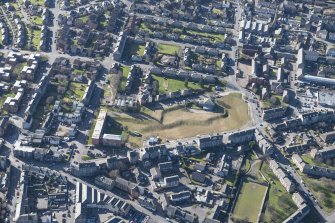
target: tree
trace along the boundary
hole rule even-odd
[[[249,143],[249,147],[250,149],[254,149],[256,145],[256,142],[254,141],[250,141]]]
[[[66,90],[66,88],[62,86],[58,86],[57,89],[58,94],[64,94]]]
[[[49,105],[51,105],[54,101],[54,96],[49,96],[46,100],[46,104]]]
[[[270,101],[271,105],[274,106],[279,106],[281,103],[278,97],[275,96],[271,96]]]
[[[204,85],[204,80],[203,79],[204,78],[200,79],[199,84],[202,88]]]
[[[108,173],[108,176],[112,178],[113,179],[117,179],[115,178],[119,176],[119,170],[115,169],[117,170],[113,170]]]
[[[188,77],[186,77],[184,82],[184,86],[187,87],[188,87]]]

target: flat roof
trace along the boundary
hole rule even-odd
[[[107,115],[107,111],[105,110],[100,110],[99,115],[98,115],[94,130],[92,136],[92,138],[100,138],[100,137],[102,133],[105,121]]]
[[[116,140],[122,140],[122,136],[121,135],[109,134],[104,134],[103,137],[103,139]]]

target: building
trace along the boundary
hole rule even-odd
[[[311,154],[312,158],[317,160],[319,161],[323,161],[327,159],[331,159],[335,157],[335,146],[329,146],[331,147],[326,147],[320,150],[314,149],[311,150]]]
[[[254,140],[255,136],[255,129],[253,128],[251,129],[249,129],[236,132],[232,133],[228,136],[228,141],[233,144],[243,144],[250,141]]]
[[[335,131],[331,131],[333,132],[329,132],[321,134],[320,137],[324,142],[329,143],[334,142],[335,138]]]
[[[280,118],[284,116],[285,116],[286,112],[286,108],[280,107],[278,108],[274,108],[263,110],[263,112],[262,116],[263,120],[267,121]]]
[[[141,206],[148,209],[152,211],[156,211],[156,206],[154,200],[150,198],[148,198],[144,196],[139,196],[137,201],[138,201]]]
[[[167,173],[173,171],[174,169],[173,163],[170,161],[166,162],[160,163],[159,162],[158,167],[161,173]]]
[[[121,135],[107,134],[103,134],[102,141],[103,146],[110,146],[120,148],[122,145],[122,137]],[[92,137],[92,141],[93,143],[93,139]]]
[[[319,91],[318,94],[318,105],[325,107],[334,108],[335,108],[335,97],[334,92],[330,91]]]
[[[228,175],[230,167],[229,163],[227,161],[227,155],[225,154],[223,154],[219,163],[217,170],[215,171],[216,175],[220,176],[221,177],[226,177]]]
[[[150,169],[151,179],[154,180],[159,180],[161,177],[161,171],[156,167],[154,167]]]
[[[174,175],[174,176],[165,177],[164,180],[164,186],[168,188],[175,187],[179,185],[179,177],[178,175]]]
[[[94,130],[93,129],[92,140],[92,144],[95,145],[99,145],[100,143],[100,138],[102,135],[103,130],[104,128],[105,122],[107,115],[107,111],[105,110],[100,110],[100,112],[97,118],[97,119]]]
[[[150,160],[155,159],[159,160],[159,159],[167,154],[167,149],[165,145],[163,144],[161,145],[156,145],[143,148],[141,148],[140,153],[140,158],[141,160],[150,159]]]
[[[203,137],[198,139],[198,145],[201,150],[210,148],[220,146],[223,144],[223,135],[221,135],[217,134],[217,135]]]
[[[3,137],[9,124],[9,117],[7,116],[3,116],[5,117],[0,117],[0,137]]]
[[[192,180],[200,183],[204,183],[206,179],[206,175],[202,173],[197,172],[193,172],[191,176]]]
[[[300,223],[310,211],[310,209],[309,207],[300,193],[296,192],[292,195],[292,199],[298,208],[298,210],[291,215],[286,219],[282,222],[285,223]]]
[[[179,203],[184,202],[190,200],[191,196],[192,195],[190,191],[181,191],[183,192],[175,193],[172,194],[168,197],[170,197],[170,201],[173,203]]]
[[[131,164],[135,164],[138,160],[138,155],[137,151],[132,150],[128,150],[127,153],[127,157],[130,163]]]
[[[96,177],[95,178],[95,184],[102,188],[107,190],[111,190],[113,189],[115,184],[114,180],[113,180],[110,178],[108,178],[104,176],[98,176]]]
[[[296,190],[295,185],[295,184],[288,176],[278,164],[275,160],[269,160],[270,168],[271,168],[273,172],[279,180],[286,190],[287,192],[291,193]]]
[[[333,169],[317,166],[313,166],[305,163],[302,159],[298,154],[294,154],[292,157],[292,159],[293,163],[297,166],[302,173],[309,175],[320,177],[324,177],[328,178],[335,179],[335,172]]]
[[[119,177],[118,176],[115,180],[115,187],[130,194],[132,196],[136,198],[140,197],[139,196],[139,189],[137,185],[136,184]]]
[[[88,162],[76,163],[72,162],[70,166],[70,171],[74,176],[81,177],[90,177],[95,175],[99,172],[99,168],[94,161],[92,162]]]
[[[19,143],[15,143],[13,153],[15,157],[18,157],[28,159],[33,159],[34,157],[35,149],[34,147],[21,145],[20,142]]]
[[[274,149],[273,145],[272,144],[264,135],[260,130],[256,129],[255,134],[255,140],[258,145],[258,147],[264,155],[271,154],[273,153]]]

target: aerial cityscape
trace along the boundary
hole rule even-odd
[[[0,0],[0,223],[168,223],[335,223],[335,0]]]

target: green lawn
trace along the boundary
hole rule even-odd
[[[85,84],[75,82],[71,82],[68,90],[65,97],[73,99],[77,101],[81,101],[85,92],[87,85]]]
[[[163,54],[173,55],[178,54],[179,50],[180,50],[180,46],[165,44],[158,44],[157,49],[158,49],[158,53]]]
[[[1,111],[4,102],[7,98],[8,97],[13,97],[16,95],[12,93],[6,93],[8,94],[1,95],[0,98],[0,109]]]
[[[81,158],[83,161],[87,161],[93,159],[93,158],[87,155],[82,155]]]
[[[82,74],[86,71],[79,69],[74,69],[73,73],[77,75],[84,75]]]
[[[79,18],[81,19],[83,23],[87,23],[89,19],[89,16],[84,16]]]
[[[32,41],[33,39],[33,45],[34,49],[39,49],[40,41],[41,34],[41,30],[37,30],[33,29],[32,35],[33,35]]]
[[[26,67],[27,63],[28,62],[23,62],[21,63],[17,63],[19,64],[15,65],[13,72],[14,75],[18,76],[21,72],[25,65]]]
[[[291,194],[289,194],[272,171],[267,163],[263,162],[262,166],[261,171],[268,181],[271,182],[267,199],[265,205],[265,210],[263,218],[263,222],[270,222],[272,221],[277,222],[281,222],[283,221],[297,210],[295,203],[293,202]]]
[[[187,33],[200,36],[208,38],[211,38],[213,42],[214,41],[223,42],[224,40],[224,34],[219,34],[209,33],[197,31],[191,30],[187,30]]]
[[[136,50],[136,55],[143,56],[144,55],[145,47],[144,45],[139,45],[137,51]]]
[[[92,143],[92,137],[96,123],[97,120],[95,118],[92,122],[91,128],[89,134],[87,145],[91,145]]]
[[[244,180],[243,183],[242,187],[239,193],[238,198],[233,214],[234,219],[245,220],[249,222],[257,222],[258,218],[258,215],[261,210],[262,206],[262,201],[266,191],[266,186],[246,180]]]
[[[192,89],[196,90],[197,89],[201,89],[201,87],[198,83],[194,83],[189,81],[187,87],[185,85],[185,81],[174,79],[170,79],[162,77],[156,75],[152,75],[153,78],[158,81],[159,85],[159,93],[163,93],[172,92],[180,90],[188,89]]]
[[[311,191],[312,193],[319,202],[320,206],[322,206],[324,211],[328,212],[326,213],[331,213],[335,208],[335,180],[328,179],[324,178],[316,179],[318,178],[312,178],[305,175],[302,175],[302,177],[305,182],[307,186]]]
[[[147,26],[145,22],[142,22],[140,25],[140,29],[145,30],[143,31],[150,32],[151,31],[149,27]]]
[[[125,51],[123,57],[126,60],[130,60],[133,55],[142,56],[144,55],[145,47],[145,45],[141,45],[129,40],[126,43],[127,46],[130,46],[125,48]]]
[[[44,6],[44,2],[46,1],[43,0],[31,0],[31,2],[30,0],[31,4],[36,5]]]
[[[125,91],[125,88],[128,75],[130,71],[130,67],[128,66],[122,66],[121,68],[122,72],[122,76],[120,82],[120,87],[121,91]]]
[[[43,21],[41,17],[36,16],[32,16],[31,19],[31,21],[37,25],[42,25],[43,23]]]
[[[324,167],[328,168],[335,169],[335,167],[328,165],[327,164],[322,162],[318,162],[312,159],[313,158],[309,155],[311,154],[303,154],[301,157],[305,162],[311,165]]]

